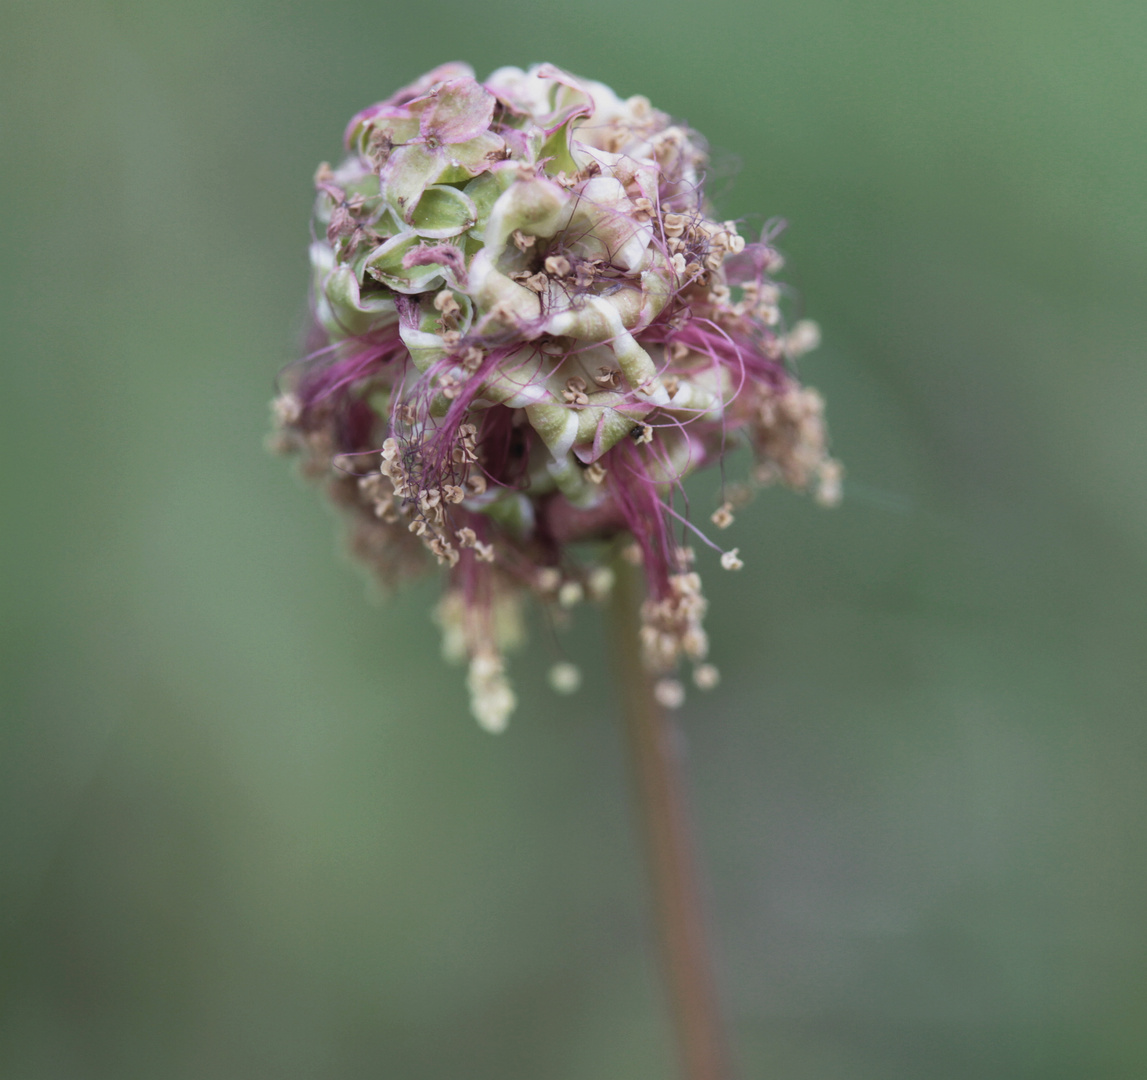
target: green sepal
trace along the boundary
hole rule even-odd
[[[547,160],[545,166],[545,172],[552,177],[562,171],[571,177],[578,172],[579,167],[571,152],[570,145],[572,129],[575,120],[582,120],[582,114],[575,113],[549,135],[538,149],[535,160]]]
[[[410,218],[414,230],[421,236],[434,239],[443,239],[457,236],[471,228],[478,219],[478,210],[473,200],[466,194],[456,188],[444,185],[432,185],[425,189]]]
[[[375,250],[365,262],[365,270],[372,277],[398,292],[409,294],[415,294],[427,291],[444,281],[443,268],[438,264],[427,264],[408,268],[403,266],[403,257],[421,244],[422,238],[415,232],[405,232],[392,238]]]
[[[392,294],[384,291],[363,293],[351,267],[333,265],[333,254],[327,245],[316,243],[311,247],[317,314],[324,327],[334,339],[363,334],[393,322],[397,316],[396,307]]]
[[[558,489],[573,506],[585,508],[597,501],[600,496],[600,488],[592,483],[586,478],[584,469],[571,454],[567,454],[563,458],[549,462],[547,468]]]
[[[474,202],[476,210],[476,220],[470,231],[470,238],[475,238],[480,242],[481,236],[484,232],[495,202],[514,180],[515,170],[497,169],[483,173],[469,182],[463,189],[464,194]]]
[[[527,416],[532,426],[550,450],[555,460],[560,460],[568,454],[577,439],[579,425],[576,413],[565,406],[554,403],[537,403],[526,407]]]

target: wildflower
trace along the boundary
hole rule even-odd
[[[739,549],[721,550],[690,522],[680,493],[683,478],[743,444],[755,454],[754,481],[814,490],[822,504],[839,500],[842,470],[828,455],[821,397],[798,383],[790,364],[819,341],[815,323],[785,327],[773,273],[783,264],[769,234],[749,244],[733,222],[712,219],[701,188],[706,154],[700,138],[637,96],[622,100],[601,83],[578,79],[550,65],[500,69],[481,84],[466,65],[450,63],[355,116],[346,130],[347,160],[316,172],[312,352],[286,372],[274,409],[277,446],[300,454],[305,475],[321,480],[350,521],[350,548],[389,586],[436,564],[445,567],[449,585],[437,612],[447,656],[468,662],[472,711],[489,731],[503,728],[514,706],[503,655],[521,639],[521,601],[530,594],[560,623],[585,598],[602,600],[613,585],[604,542],[630,536],[623,555],[643,569],[648,587],[641,628],[643,652],[663,705],[679,705],[686,691],[673,674],[683,659],[694,664],[694,683],[703,688],[717,684],[702,623],[706,606],[688,537],[715,547],[726,570],[742,567]],[[728,490],[710,521],[725,530],[744,499]],[[550,680],[563,692],[575,688],[577,673],[559,664]]]

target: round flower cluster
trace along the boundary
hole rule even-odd
[[[468,661],[472,707],[483,727],[501,730],[515,704],[504,670],[504,652],[520,635],[520,600],[531,593],[555,613],[609,592],[613,539],[644,569],[648,595],[642,614],[642,648],[664,704],[679,704],[684,690],[673,676],[682,659],[692,662],[699,687],[716,683],[702,621],[706,605],[694,564],[693,539],[718,547],[690,522],[681,479],[740,445],[752,448],[755,482],[814,488],[825,504],[839,497],[840,468],[827,454],[821,398],[794,378],[790,361],[817,343],[814,323],[785,327],[773,274],[782,264],[769,236],[748,245],[734,222],[712,219],[701,188],[706,156],[700,139],[637,96],[622,101],[607,86],[573,77],[550,65],[500,69],[481,84],[466,65],[450,63],[353,118],[346,131],[347,160],[317,171],[316,238],[311,247],[314,322],[309,356],[287,370],[274,408],[279,448],[300,453],[305,474],[321,480],[351,520],[351,549],[390,585],[436,562],[448,569],[449,585],[438,611],[448,654]],[[712,524],[724,529],[751,485],[724,488]],[[577,686],[577,671],[558,664],[551,679],[558,690]],[[718,549],[724,569],[740,568],[739,551]]]

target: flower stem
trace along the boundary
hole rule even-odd
[[[728,1060],[707,944],[699,875],[694,857],[679,733],[653,695],[652,682],[643,665],[639,637],[642,584],[637,569],[618,558],[611,616],[616,671],[623,697],[625,722],[640,803],[652,886],[659,926],[662,966],[672,1010],[684,1080],[729,1080]]]

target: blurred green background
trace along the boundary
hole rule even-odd
[[[523,704],[504,738],[484,736],[467,714],[461,673],[439,662],[430,581],[383,605],[367,602],[363,580],[338,554],[333,516],[262,444],[275,372],[295,355],[304,319],[311,176],[353,113],[445,59],[468,59],[480,72],[547,59],[651,100],[704,132],[715,150],[713,193],[724,216],[787,217],[788,278],[825,334],[802,373],[827,395],[835,449],[848,468],[845,505],[831,513],[784,491],[765,494],[730,534],[748,562],[736,578],[705,562],[720,690],[683,710],[730,1021],[745,1080],[1099,1080],[1147,1076],[1147,666],[1147,367],[1147,80],[1147,8],[1141,2],[824,0],[753,7],[733,0],[432,3],[7,0],[0,15],[3,326],[0,727],[0,1075],[18,1080],[484,1078],[663,1080],[673,1075],[617,725],[595,613],[585,611],[563,644],[590,676],[579,697],[555,699],[543,681],[556,649],[544,633],[512,663]]]

